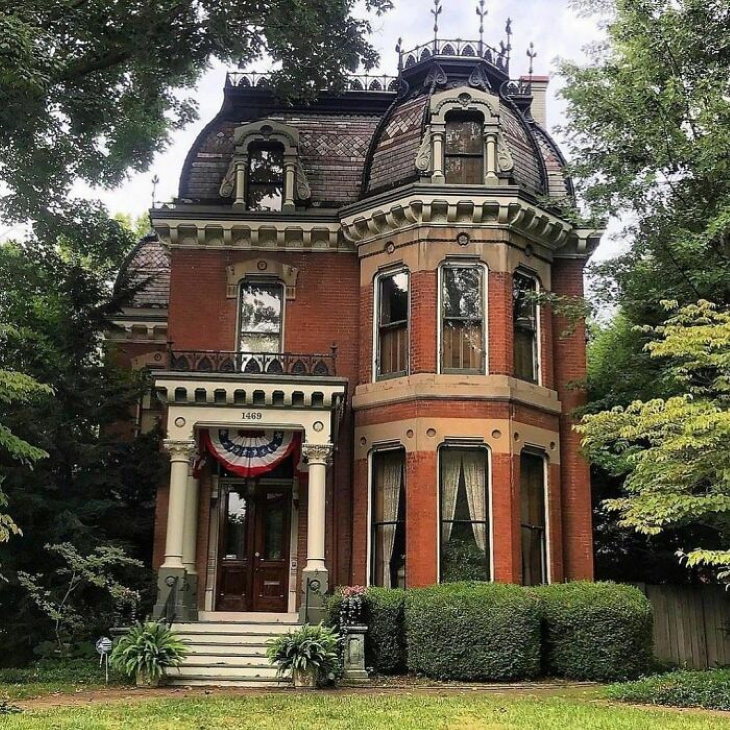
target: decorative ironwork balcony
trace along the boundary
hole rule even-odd
[[[502,45],[499,50],[481,41],[473,41],[458,39],[453,40],[437,39],[426,44],[421,45],[410,51],[400,51],[400,60],[402,68],[408,69],[423,61],[427,60],[433,57],[467,57],[482,58],[491,64],[509,74],[510,50],[508,45]]]
[[[345,83],[345,91],[355,91],[379,93],[387,92],[394,93],[398,91],[398,77],[387,75],[377,75],[361,74],[349,76]],[[271,88],[270,74],[266,73],[244,72],[227,72],[226,87],[253,88]]]
[[[169,370],[175,372],[216,373],[227,374],[324,377],[336,375],[336,353],[337,347],[333,346],[330,354],[259,353],[248,352],[173,350],[169,350]]]

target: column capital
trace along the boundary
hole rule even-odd
[[[172,461],[183,461],[188,462],[192,457],[195,452],[196,446],[196,442],[193,440],[184,440],[166,439],[162,442],[164,447],[169,453]]]
[[[326,465],[331,459],[334,449],[332,443],[322,444],[310,444],[306,443],[302,445],[302,453],[308,464],[319,464]]]

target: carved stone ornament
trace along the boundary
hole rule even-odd
[[[330,460],[333,453],[333,444],[305,444],[302,445],[302,455],[308,464],[327,464]]]
[[[478,64],[472,72],[468,81],[469,86],[485,91],[491,91],[491,85],[488,76],[484,67],[482,64]]]
[[[228,198],[233,196],[236,184],[236,171],[238,160],[234,157],[230,164],[225,176],[221,184],[219,193],[221,198]]]
[[[165,439],[163,442],[164,447],[169,453],[172,460],[177,461],[189,461],[194,455],[196,448],[196,442],[193,440],[185,440]]]
[[[514,160],[504,138],[503,134],[499,133],[497,140],[497,149],[498,167],[501,172],[511,172],[514,168]]]
[[[297,159],[296,168],[296,199],[304,201],[312,199],[312,190],[304,169],[299,159]]]
[[[422,173],[428,173],[431,168],[432,146],[432,142],[430,129],[427,128],[424,134],[422,142],[420,146],[416,157],[415,166],[418,171]]]
[[[423,83],[423,87],[433,93],[433,90],[439,87],[444,87],[448,82],[448,77],[442,67],[437,63],[435,63],[429,72]]]

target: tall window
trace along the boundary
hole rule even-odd
[[[244,352],[259,353],[279,353],[281,349],[282,322],[284,287],[280,282],[270,282],[244,281],[241,286],[240,307],[240,324],[239,349]]]
[[[254,143],[249,146],[248,170],[247,179],[247,209],[253,211],[278,211],[282,209],[285,180],[283,147],[279,144],[268,144]]]
[[[382,276],[378,280],[378,334],[377,357],[377,374],[381,377],[406,375],[408,367],[408,330],[409,308],[409,277],[406,271]]]
[[[484,161],[485,146],[483,131],[484,120],[483,115],[465,112],[453,112],[446,117],[445,158],[445,180],[447,184],[484,185],[485,166]]]
[[[517,272],[514,276],[513,282],[514,328],[514,371],[517,378],[534,382],[538,381],[539,360],[538,355],[538,307],[536,299],[537,289],[537,283],[535,279],[527,275]]]
[[[484,269],[480,266],[448,265],[442,267],[442,306],[441,319],[442,371],[446,372],[463,371],[480,373],[484,371],[485,357],[484,338]]]
[[[537,453],[523,452],[521,456],[521,532],[522,554],[522,572],[523,584],[527,586],[538,585],[547,582],[546,506],[545,487],[545,457]]]
[[[487,581],[491,578],[490,563],[489,498],[488,485],[488,453],[486,449],[445,446],[440,451],[440,503],[441,537],[440,572],[441,582],[454,582],[468,580]]]
[[[405,450],[374,452],[372,459],[372,526],[371,585],[389,588],[405,587],[406,573],[406,540],[404,472],[405,458]]]

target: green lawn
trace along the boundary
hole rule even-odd
[[[438,696],[404,692],[400,694],[299,694],[289,693],[148,700],[132,703],[99,701],[91,706],[47,710],[29,710],[22,714],[0,717],[0,727],[9,730],[118,730],[290,730],[322,728],[337,730],[565,730],[702,730],[730,728],[730,714],[727,719],[717,714],[634,708],[619,705],[607,706],[598,693],[582,696],[550,697],[510,696],[468,692]]]

